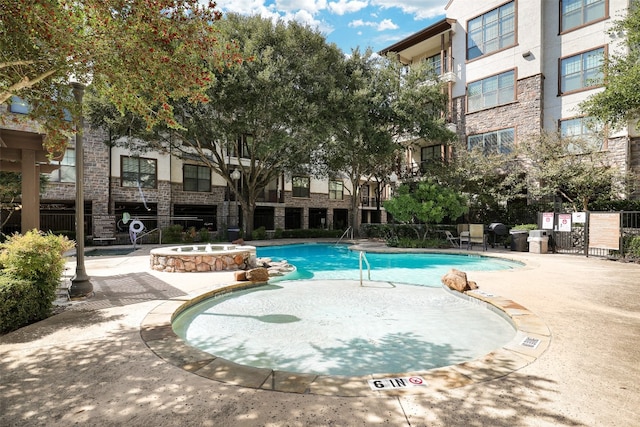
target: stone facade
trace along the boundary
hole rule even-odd
[[[542,126],[543,75],[537,75],[532,77],[517,81],[517,93],[515,102],[467,114],[456,114],[455,117],[463,117],[465,134],[467,136],[514,127],[516,143],[521,143],[534,136],[540,135]],[[463,100],[455,104],[459,107]]]

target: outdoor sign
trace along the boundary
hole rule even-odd
[[[572,215],[570,214],[558,214],[558,231],[563,232],[571,232],[572,226]]]
[[[584,212],[573,212],[572,215],[572,222],[575,223],[585,223],[586,221],[586,213]]]
[[[368,384],[372,390],[381,391],[385,391],[395,389],[400,389],[404,388],[426,386],[426,383],[422,377],[416,376],[407,377],[389,378],[368,380]]]
[[[589,248],[595,248],[615,250],[620,250],[620,239],[621,217],[620,213],[592,212],[591,211],[589,219]]]
[[[554,226],[554,213],[552,212],[546,212],[542,214],[543,218],[542,229],[552,230]]]

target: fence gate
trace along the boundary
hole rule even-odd
[[[538,224],[550,231],[550,249],[558,253],[573,254],[614,258],[619,258],[625,256],[625,244],[632,238],[640,234],[640,212],[624,211],[626,212],[589,212],[539,213]]]

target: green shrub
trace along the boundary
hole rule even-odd
[[[202,243],[206,243],[211,241],[211,237],[210,233],[208,229],[203,227],[198,232],[198,241]]]
[[[267,236],[266,232],[266,228],[262,226],[252,231],[252,239],[255,240],[265,240]]]
[[[283,230],[283,238],[338,238],[345,232],[342,230],[336,230],[314,229],[293,229],[289,230]]]
[[[274,234],[274,239],[279,239],[283,238],[284,230],[281,228],[276,228]]]
[[[180,224],[176,224],[167,227],[162,230],[162,242],[170,244],[178,243],[182,243],[182,234],[183,228]]]
[[[20,279],[8,274],[0,273],[0,333],[5,333],[19,328],[30,323],[47,317],[50,309],[50,304],[46,310],[43,310],[41,294],[40,289],[28,280]]]
[[[538,229],[538,225],[536,224],[520,224],[513,227],[512,226],[512,230],[524,230],[529,231]]]
[[[625,252],[627,256],[635,257],[640,258],[640,235],[635,235],[625,240]]]
[[[46,318],[50,313],[65,263],[64,252],[73,248],[73,242],[63,236],[57,236],[50,233],[46,234],[33,230],[23,235],[15,234],[9,237],[5,242],[0,245],[0,268],[2,268],[2,294],[0,312],[10,317],[2,319],[0,329],[6,330],[13,329],[28,323]],[[10,314],[15,310],[15,318]],[[20,298],[16,302],[13,298]]]

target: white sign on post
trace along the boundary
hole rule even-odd
[[[584,212],[573,212],[572,215],[572,222],[575,223],[585,223],[586,221],[586,213]]]
[[[542,229],[552,230],[554,226],[554,213],[552,212],[546,212],[541,215],[543,216]]]
[[[565,232],[570,232],[572,227],[571,214],[559,214],[558,217],[558,231]]]

